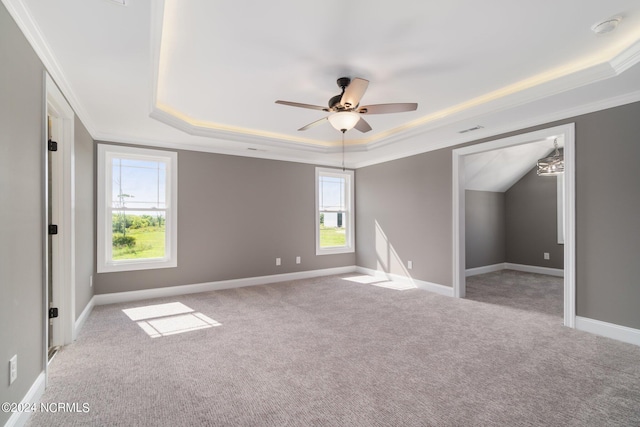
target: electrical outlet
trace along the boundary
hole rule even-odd
[[[276,266],[280,266],[281,264],[281,258],[276,258]]]
[[[300,264],[301,262],[301,258],[302,257],[298,256],[296,258],[296,264]]]
[[[11,385],[17,378],[17,355],[16,353],[9,361],[9,385]]]
[[[407,265],[408,269],[412,269],[413,267],[413,263],[410,259],[407,263]]]
[[[89,280],[89,286],[92,287],[93,285],[93,275],[90,275]]]
[[[550,254],[548,253],[544,253],[544,260],[550,260]]]

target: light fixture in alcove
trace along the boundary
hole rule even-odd
[[[564,157],[559,151],[557,141],[557,137],[554,142],[555,151],[553,155],[537,160],[537,172],[538,176],[553,176],[558,175],[564,173]]]

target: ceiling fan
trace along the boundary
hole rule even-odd
[[[335,96],[330,99],[327,107],[313,105],[279,100],[275,101],[278,104],[286,105],[295,107],[319,110],[332,113],[328,116],[301,127],[298,131],[303,131],[315,126],[324,123],[327,119],[333,127],[343,133],[353,128],[357,129],[361,132],[367,132],[371,130],[371,126],[360,116],[367,114],[382,114],[412,111],[417,110],[417,103],[393,103],[368,105],[360,107],[359,103],[367,88],[369,83],[367,79],[357,78],[351,79],[347,77],[342,77],[337,80],[337,84],[342,90],[341,94]]]

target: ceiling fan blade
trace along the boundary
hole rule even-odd
[[[329,118],[327,117],[325,117],[323,118],[308,124],[297,130],[299,131],[303,131],[315,126],[321,124]]]
[[[320,106],[313,105],[286,101],[278,100],[274,103],[285,105],[302,108],[312,109],[317,110],[328,111],[328,108]]]
[[[367,122],[362,118],[359,120],[354,127],[356,129],[359,131],[364,133],[369,131],[372,130],[372,129],[368,122]]]
[[[364,106],[359,108],[356,112],[363,114],[382,114],[404,112],[417,110],[418,103],[391,103],[389,104],[379,104]]]
[[[354,78],[346,88],[340,102],[341,105],[346,108],[354,108],[358,105],[368,86],[369,81],[364,79],[358,78]]]

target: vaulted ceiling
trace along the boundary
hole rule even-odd
[[[323,106],[340,91],[335,79],[345,76],[370,80],[361,105],[398,102],[418,102],[417,111],[366,117],[373,130],[363,134],[354,129],[345,134],[346,165],[358,167],[640,100],[640,3],[636,0],[590,0],[536,1],[476,0],[371,2],[362,0],[310,2],[289,0],[256,1],[178,0],[3,0],[94,139],[335,165],[342,161],[342,135],[327,123],[302,132],[296,129],[326,116],[326,112],[274,104],[279,99]],[[596,35],[590,27],[613,16],[621,19],[616,31]]]
[[[468,155],[464,157],[465,165],[465,188],[469,190],[499,192],[504,192],[509,189],[536,166],[538,159],[554,154],[554,142],[557,142],[559,148],[564,147],[564,138],[561,136],[554,139],[545,139],[524,144]],[[541,179],[552,179],[547,176]]]

